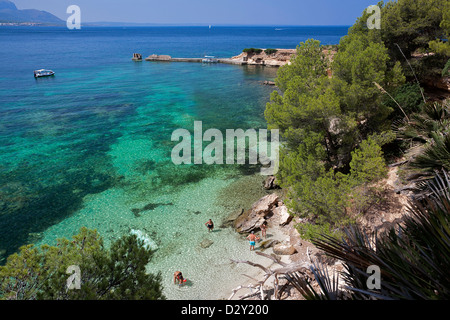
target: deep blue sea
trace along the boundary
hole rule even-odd
[[[233,57],[247,47],[270,48],[294,48],[301,42],[311,38],[319,39],[322,44],[337,44],[349,27],[146,27],[83,28],[79,30],[51,27],[0,27],[0,264],[23,244],[53,244],[56,238],[72,236],[83,226],[98,230],[107,243],[131,232],[141,233],[158,248],[149,270],[163,271],[167,297],[175,299],[215,298],[215,294],[201,276],[205,272],[216,276],[219,283],[227,280],[220,258],[247,253],[246,243],[239,247],[241,239],[229,229],[206,236],[204,224],[210,217],[218,224],[228,214],[254,201],[264,193],[260,189],[262,178],[255,168],[235,165],[193,165],[175,166],[169,158],[175,143],[171,141],[171,133],[178,128],[193,129],[193,121],[202,121],[204,128],[231,129],[266,128],[264,110],[274,87],[261,85],[261,81],[275,79],[277,69],[270,67],[188,63],[132,62],[132,53],[140,53],[145,57],[152,54],[166,54],[176,57],[201,57],[205,55]],[[192,288],[170,289],[171,267],[191,271]],[[42,68],[53,69],[56,73],[55,77],[34,79],[32,71]],[[198,246],[206,237],[215,244],[205,249]]]

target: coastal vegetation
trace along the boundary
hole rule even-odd
[[[257,48],[247,48],[243,49],[243,52],[249,54],[258,54],[262,52],[264,50]]]
[[[448,98],[431,98],[425,85],[428,80],[448,76],[449,58],[448,46],[450,1],[400,0],[394,2],[380,3],[382,21],[380,29],[368,29],[366,22],[369,16],[365,11],[339,43],[338,50],[332,60],[327,54],[320,42],[312,39],[300,44],[290,65],[282,66],[278,72],[276,82],[278,90],[273,92],[264,112],[270,129],[279,128],[284,143],[280,151],[280,168],[276,178],[286,191],[286,203],[293,214],[301,218],[297,228],[303,238],[310,241],[331,257],[341,260],[344,266],[343,278],[350,291],[339,291],[336,277],[331,278],[319,265],[312,267],[321,291],[316,291],[303,277],[293,274],[286,277],[307,299],[445,299],[449,297],[450,284],[446,272],[450,263],[450,206],[448,173],[450,169],[450,106]],[[399,179],[413,186],[414,194],[402,223],[380,234],[368,234],[356,221],[371,204],[379,200],[377,187],[388,171],[387,163],[399,166]],[[367,290],[367,267],[377,264],[382,270],[383,290]]]
[[[296,56],[291,59],[291,64],[280,68],[275,81],[279,90],[273,92],[266,108],[265,114],[269,127],[280,129],[284,144],[280,151],[280,168],[277,177],[281,184],[287,191],[288,205],[291,211],[308,221],[297,226],[305,239],[311,239],[314,234],[322,233],[341,237],[343,228],[355,222],[357,218],[377,198],[376,182],[385,177],[387,172],[386,163],[405,152],[418,139],[424,146],[422,154],[409,163],[408,169],[419,168],[432,178],[434,170],[448,169],[448,102],[432,102],[426,99],[423,88],[417,79],[425,69],[440,76],[448,58],[444,49],[428,55],[422,55],[422,59],[411,59],[418,52],[429,52],[437,39],[444,39],[448,32],[448,15],[444,8],[449,2],[400,0],[386,4],[380,2],[382,18],[381,29],[368,29],[366,25],[368,15],[365,11],[339,43],[338,51],[332,60],[328,57],[319,41],[311,39],[298,45]],[[448,42],[438,42],[442,46],[447,46]],[[414,129],[416,137],[410,137]],[[416,75],[415,69],[422,71]],[[429,123],[430,116],[434,122]]]
[[[312,269],[321,289],[312,288],[311,283],[294,273],[288,274],[287,278],[290,283],[299,290],[305,299],[318,300],[381,299],[438,299],[445,300],[450,297],[450,283],[447,274],[450,261],[450,232],[449,223],[450,201],[450,179],[446,172],[439,174],[432,180],[427,183],[428,194],[424,199],[411,201],[408,215],[401,224],[380,235],[374,234],[368,235],[359,227],[346,228],[345,233],[346,242],[327,236],[313,239],[313,243],[332,257],[342,261],[344,268],[341,275],[348,289],[344,290],[338,285],[339,276],[324,272],[324,266],[316,263]],[[368,271],[370,266],[378,266],[382,283],[378,288],[368,289]]]
[[[313,264],[312,270],[321,290],[314,289],[308,281],[294,274],[286,274],[286,279],[308,299],[439,299],[448,298],[450,285],[446,272],[450,263],[450,233],[449,222],[450,200],[450,141],[449,128],[450,100],[431,98],[424,84],[430,79],[448,76],[450,66],[448,42],[450,1],[438,0],[398,0],[397,2],[379,3],[382,10],[382,29],[369,30],[366,25],[368,14],[364,12],[337,46],[323,46],[319,41],[311,39],[301,43],[290,62],[279,69],[276,80],[277,90],[273,92],[264,112],[270,129],[279,129],[283,139],[277,183],[287,195],[283,201],[301,222],[296,227],[301,236],[332,257],[343,261],[343,277],[350,290],[339,291],[337,281],[327,276],[321,266]],[[55,246],[25,245],[7,259],[6,264],[0,267],[0,299],[79,299],[90,300],[139,299],[164,300],[161,275],[147,273],[146,268],[154,253],[135,235],[124,236],[106,248],[98,231],[83,228],[71,239],[59,239]],[[380,200],[380,184],[389,171],[388,164],[398,165],[399,180],[413,184],[414,200],[410,200],[408,216],[399,224],[382,234],[368,234],[356,222],[373,204]],[[139,167],[142,176],[153,169],[159,178],[152,186],[173,184],[174,188],[203,179],[212,168],[176,169],[143,159]],[[383,290],[367,291],[367,267],[377,265],[382,268]],[[76,265],[83,273],[79,290],[67,289],[68,269]],[[96,192],[108,189],[112,177],[103,185],[97,175],[76,173],[87,184],[95,180]],[[174,205],[170,203],[149,203],[131,210],[132,217],[139,218],[146,212],[158,206]],[[261,54],[263,49],[248,48],[243,51],[249,54]],[[73,184],[68,184],[66,193],[73,199]],[[264,54],[277,54],[277,49],[265,49]],[[79,199],[90,192],[81,191]],[[61,187],[54,187],[61,194]],[[275,256],[273,262],[281,262]]]
[[[275,53],[279,50],[275,49],[270,48],[266,49],[263,51],[268,55],[270,55]]]
[[[29,300],[140,300],[160,300],[165,298],[162,293],[161,278],[160,274],[148,274],[145,267],[151,259],[153,252],[135,235],[124,236],[113,243],[109,250],[105,249],[102,238],[97,231],[83,228],[71,240],[63,238],[58,240],[56,246],[43,245],[40,249],[31,244],[21,247],[18,253],[9,256],[5,265],[0,267],[0,299]],[[67,282],[71,273],[67,273],[69,266],[76,266],[82,273],[80,277],[80,286],[75,290],[68,289]]]

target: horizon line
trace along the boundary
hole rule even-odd
[[[353,25],[288,25],[266,24],[218,24],[196,23],[151,23],[129,22],[111,22],[99,21],[97,22],[87,22],[81,23],[81,26],[92,27],[97,27],[95,26],[104,27],[165,27],[225,27],[271,27],[278,28],[301,27],[345,27],[349,28]],[[0,21],[0,23],[36,23],[42,26],[54,26],[58,27],[66,25],[64,22],[58,23],[41,22],[17,21]]]
[[[95,21],[91,22],[87,22],[81,23],[86,25],[97,24],[116,24],[131,25],[154,26],[203,26],[207,27],[209,26],[213,27],[232,26],[250,26],[273,27],[351,27],[353,24],[332,24],[328,25],[316,24],[318,25],[310,24],[305,25],[297,24],[256,24],[224,23],[215,24],[209,23],[160,23],[138,22],[126,22],[104,21]]]

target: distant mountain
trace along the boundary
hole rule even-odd
[[[29,9],[19,10],[13,2],[6,0],[0,0],[0,22],[8,22],[19,23],[28,22],[32,23],[53,24],[62,24],[65,22],[54,15],[48,12],[34,9]]]

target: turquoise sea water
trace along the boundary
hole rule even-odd
[[[201,289],[201,272],[212,272],[213,265],[217,264],[216,274],[222,274],[220,257],[240,251],[234,248],[237,237],[231,230],[220,230],[206,236],[204,224],[210,217],[218,224],[229,213],[255,200],[262,194],[258,167],[230,165],[188,165],[176,166],[171,162],[170,153],[176,143],[170,140],[174,129],[185,128],[192,131],[194,121],[203,121],[203,128],[231,129],[266,128],[264,109],[274,88],[260,83],[276,78],[276,69],[270,68],[216,64],[136,62],[131,61],[132,54],[137,51],[145,56],[152,54],[167,54],[177,57],[200,57],[206,54],[227,57],[237,55],[246,47],[295,48],[298,43],[312,37],[319,39],[325,44],[335,44],[348,30],[344,27],[289,28],[277,31],[273,28],[199,28],[85,28],[79,31],[70,31],[63,28],[10,28],[0,28],[0,264],[22,245],[29,243],[54,243],[56,238],[73,236],[83,226],[98,229],[107,244],[134,229],[144,233],[158,246],[153,263],[148,267],[153,271],[164,271],[164,278],[171,280],[172,268],[184,268]],[[207,290],[172,290],[167,291],[168,297],[178,299],[211,297]],[[48,68],[57,72],[53,78],[33,79],[33,69]],[[215,244],[206,249],[198,246],[206,237]],[[216,254],[205,254],[208,249]]]

